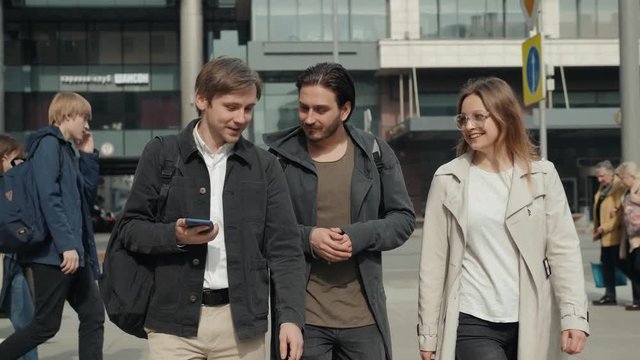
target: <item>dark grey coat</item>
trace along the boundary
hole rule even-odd
[[[228,159],[223,194],[224,226],[230,303],[234,327],[240,339],[262,336],[267,330],[267,324],[270,282],[275,296],[272,300],[280,323],[291,322],[303,326],[305,287],[303,255],[284,176],[276,157],[241,137]],[[193,136],[194,120],[177,137],[181,165],[171,180],[164,213],[158,222],[156,218],[164,157],[160,140],[153,139],[143,151],[123,217],[122,231],[125,247],[130,251],[153,255],[156,260],[154,290],[149,303],[145,326],[159,332],[188,337],[197,335],[207,251],[207,244],[177,247],[174,224],[178,218],[189,217],[209,219],[210,213],[210,181],[206,165],[195,144]]]
[[[345,124],[346,130],[355,146],[355,160],[351,188],[351,209],[352,223],[342,228],[350,237],[354,256],[358,262],[366,297],[384,339],[387,359],[391,359],[391,341],[386,306],[386,297],[383,286],[381,252],[399,247],[410,237],[415,225],[415,214],[405,184],[400,165],[392,149],[383,141],[378,139],[384,169],[380,175],[371,154],[375,137]],[[317,174],[314,163],[308,154],[305,135],[300,126],[264,136],[265,143],[282,159],[289,188],[307,261],[306,274],[308,280],[312,257],[309,240],[310,233],[316,223]]]

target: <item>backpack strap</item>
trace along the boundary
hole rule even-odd
[[[59,183],[62,177],[63,162],[64,158],[62,150],[63,145],[62,145],[60,140],[52,134],[45,134],[44,136],[40,137],[32,147],[33,148],[29,151],[25,160],[31,160],[35,154],[42,140],[47,136],[52,136],[58,140],[58,145],[59,165],[58,174],[56,180],[57,183]]]
[[[384,165],[381,158],[380,152],[380,148],[378,143],[377,138],[374,137],[374,140],[372,150],[372,155],[377,169],[380,175],[381,174],[384,168]]]
[[[155,136],[162,143],[162,154],[163,162],[160,175],[162,184],[160,190],[159,196],[157,200],[156,222],[161,222],[161,216],[164,212],[170,186],[171,180],[175,174],[177,169],[181,172],[180,166],[181,162],[181,159],[176,136],[174,135],[167,136]]]
[[[377,139],[374,135],[373,139],[372,152],[371,152],[378,172],[380,176],[380,195],[379,214],[382,214],[384,210],[384,189],[382,177],[382,173],[384,169],[384,165],[382,161],[379,144]]]

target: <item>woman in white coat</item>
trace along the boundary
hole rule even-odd
[[[455,122],[462,135],[458,150],[459,157],[439,168],[433,178],[426,206],[420,270],[418,334],[421,358],[449,360],[509,360],[548,359],[563,351],[571,355],[582,352],[589,331],[586,298],[579,241],[558,174],[551,162],[540,160],[523,124],[523,111],[510,86],[501,79],[492,77],[468,82],[461,90]],[[556,306],[552,306],[554,292]],[[558,346],[549,346],[552,340]]]

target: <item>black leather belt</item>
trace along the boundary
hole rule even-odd
[[[202,297],[202,304],[206,306],[215,306],[224,305],[229,303],[229,296],[228,287],[223,289],[204,289]]]

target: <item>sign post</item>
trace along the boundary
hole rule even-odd
[[[545,95],[546,75],[546,69],[542,50],[544,39],[542,16],[540,8],[541,0],[521,0],[521,6],[530,32],[536,31],[536,35],[526,40],[522,46],[523,53],[522,54],[523,66],[522,70],[523,84],[524,102],[526,106],[539,102],[540,146],[540,154],[543,159],[547,159],[547,133],[545,117],[545,104],[544,99]]]
[[[538,11],[539,5],[541,1],[539,0],[521,0],[521,7],[527,23],[529,31],[532,31],[536,24],[538,15]]]

